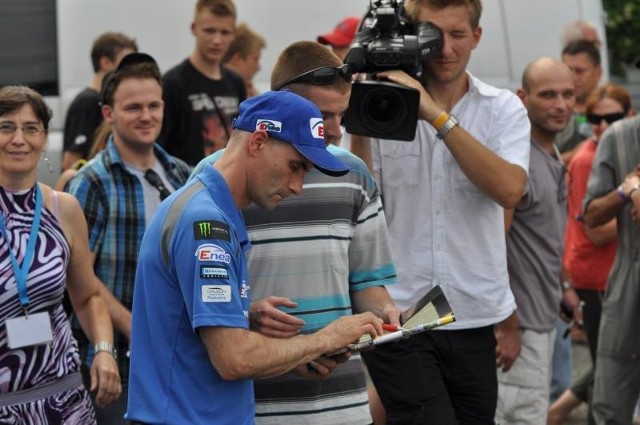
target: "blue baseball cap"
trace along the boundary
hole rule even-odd
[[[349,172],[349,168],[326,149],[322,114],[315,104],[304,98],[289,91],[269,91],[246,100],[240,104],[238,117],[233,120],[233,128],[250,132],[265,131],[273,138],[289,143],[295,148],[306,158],[313,163],[316,168],[323,173],[335,177],[344,175]]]

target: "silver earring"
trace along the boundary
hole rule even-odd
[[[47,165],[48,170],[50,174],[54,174],[54,171],[46,150],[44,153],[44,160]]]

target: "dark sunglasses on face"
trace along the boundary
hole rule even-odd
[[[334,83],[339,76],[342,76],[347,82],[351,82],[351,80],[353,73],[350,66],[347,63],[339,67],[320,67],[301,74],[282,84],[281,84],[273,90],[277,91],[290,84],[297,83],[306,83],[314,85],[328,85]]]
[[[586,118],[589,123],[593,125],[599,125],[603,120],[607,122],[608,125],[623,118],[627,115],[623,112],[617,112],[619,113],[614,113],[601,115],[597,114],[587,114]]]

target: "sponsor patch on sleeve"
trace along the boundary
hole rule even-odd
[[[221,267],[201,265],[200,268],[200,277],[204,279],[228,279],[229,277],[227,268]]]
[[[227,254],[225,250],[219,246],[214,244],[201,244],[197,249],[195,254],[199,262],[216,262],[228,264],[231,262],[231,256]]]
[[[206,303],[227,302],[231,302],[232,291],[230,285],[203,285],[201,288],[202,301]]]
[[[229,226],[224,222],[212,220],[195,221],[193,224],[194,236],[195,240],[211,239],[215,239],[227,241],[230,241],[230,235]]]

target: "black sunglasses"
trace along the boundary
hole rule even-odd
[[[597,114],[586,114],[586,118],[589,123],[595,125],[599,125],[603,120],[607,122],[608,125],[623,118],[627,115],[623,112],[618,113],[614,113],[601,115]]]
[[[345,64],[339,67],[320,67],[306,72],[297,76],[274,88],[275,92],[290,84],[297,83],[308,83],[314,85],[327,85],[335,82],[339,75],[343,77],[347,82],[351,82],[353,73],[349,64]]]

